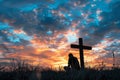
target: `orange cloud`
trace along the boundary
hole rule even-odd
[[[19,58],[23,60],[28,60],[30,64],[36,65],[40,64],[41,66],[52,67],[67,66],[68,60],[68,54],[71,53],[79,59],[80,58],[79,55],[79,51],[78,49],[74,49],[70,48],[70,43],[67,42],[66,35],[67,35],[72,32],[70,29],[69,31],[62,33],[64,34],[64,38],[63,38],[59,41],[56,40],[56,39],[60,33],[56,32],[54,33],[56,33],[53,37],[49,38],[49,40],[42,39],[38,37],[35,35],[34,35],[32,40],[31,40],[29,45],[13,46],[9,46],[7,47],[12,48],[16,50],[16,51],[10,54],[8,54],[4,57],[9,58]],[[94,67],[92,66],[98,65],[101,60],[100,57],[104,56],[107,52],[107,51],[103,49],[106,48],[108,44],[109,41],[112,41],[109,39],[105,39],[104,42],[102,42],[94,46],[93,45],[93,50],[84,50],[84,56],[85,62],[87,67],[90,66]],[[105,63],[108,65],[110,65],[109,60],[111,63],[111,59],[107,58],[109,59],[104,60],[106,61],[107,60],[109,61]],[[21,30],[15,30],[15,33],[21,33]],[[52,47],[48,45],[55,45],[55,47]],[[74,35],[77,31],[75,33],[73,32]],[[1,53],[0,55],[2,55]],[[77,37],[78,39],[78,36]]]

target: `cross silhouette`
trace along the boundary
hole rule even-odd
[[[73,44],[71,44],[71,48],[74,48],[79,49],[80,61],[81,66],[80,64],[82,70],[83,69],[85,68],[84,63],[84,58],[83,49],[90,50],[93,48],[89,46],[85,46],[84,47],[82,38],[79,38],[79,45]]]

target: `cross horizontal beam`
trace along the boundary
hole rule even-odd
[[[78,48],[83,47],[83,49],[90,50],[92,50],[92,47],[88,46],[84,46],[73,44],[71,44],[71,48],[75,48],[80,49]]]

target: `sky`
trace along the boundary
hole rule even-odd
[[[103,63],[108,66],[112,66],[113,62],[113,57],[112,59],[113,52],[115,55],[115,63],[116,65],[120,65],[120,31],[120,1],[118,0],[18,0],[0,0],[0,58],[17,58],[28,61],[30,63],[34,65],[40,64],[42,66],[56,67],[63,66],[67,66],[68,54],[71,53],[79,59],[79,50],[70,48],[70,44],[78,44],[78,38],[83,38],[84,45],[92,46],[92,50],[84,50],[84,55],[86,66],[96,66],[100,64],[101,62],[105,62]]]

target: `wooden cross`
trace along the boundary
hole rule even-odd
[[[85,68],[84,63],[84,58],[83,49],[91,50],[93,48],[89,46],[85,46],[84,47],[82,38],[79,38],[79,45],[73,44],[71,44],[71,48],[75,48],[79,49],[80,61],[81,65],[80,65],[82,70],[83,69]]]

